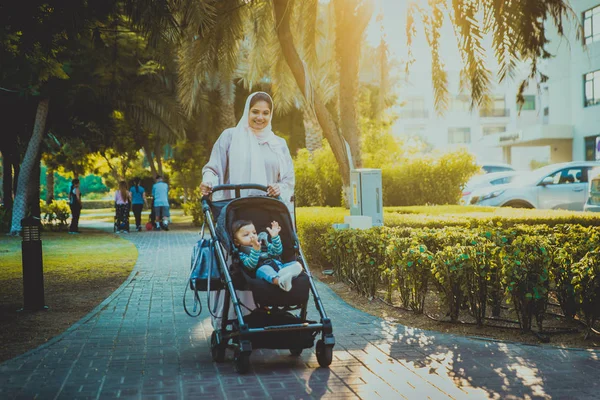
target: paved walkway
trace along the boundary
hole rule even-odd
[[[294,358],[286,351],[258,350],[252,353],[250,374],[241,376],[234,372],[231,352],[227,352],[227,362],[218,365],[211,361],[208,339],[212,330],[205,310],[200,318],[192,319],[183,312],[181,301],[192,245],[198,237],[196,233],[173,231],[133,233],[126,237],[137,245],[140,254],[133,278],[127,282],[97,310],[50,344],[0,365],[0,398],[79,399],[129,398],[136,399],[242,399],[249,398],[300,399],[341,398],[426,399],[544,398],[585,399],[598,398],[600,391],[600,353],[511,344],[469,339],[403,327],[363,313],[347,305],[323,284],[318,284],[326,309],[332,319],[337,342],[331,369],[319,368],[313,351],[305,351],[300,358]]]

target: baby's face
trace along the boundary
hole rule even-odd
[[[252,240],[253,238],[257,238],[257,233],[255,228],[253,224],[249,224],[240,228],[235,234],[235,237],[234,237],[236,244],[246,246],[251,246]]]

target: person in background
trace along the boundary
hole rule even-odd
[[[148,205],[144,188],[140,184],[140,178],[136,178],[134,181],[134,185],[130,188],[130,192],[132,208],[135,217],[136,229],[138,232],[142,231],[141,218],[142,210],[144,206],[148,209]]]
[[[81,193],[79,188],[80,184],[79,179],[73,179],[69,193],[69,205],[71,210],[72,216],[71,225],[70,223],[69,232],[71,234],[76,234],[80,233],[78,229],[78,224],[82,207],[81,197]]]
[[[125,181],[121,181],[119,184],[119,188],[115,194],[116,219],[117,229],[117,233],[129,233],[129,215],[131,204],[131,195],[127,189],[127,185]]]
[[[156,178],[156,182],[153,186],[152,193],[154,205],[153,205],[155,213],[155,229],[160,230],[161,228],[168,231],[168,226],[170,214],[169,207],[168,196],[168,192],[169,188],[167,183],[163,181],[162,176],[158,175]]]

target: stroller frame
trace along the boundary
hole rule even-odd
[[[227,348],[234,350],[234,368],[239,373],[246,373],[250,367],[250,356],[253,349],[251,338],[263,334],[275,332],[303,332],[315,336],[321,332],[322,338],[318,340],[315,347],[318,362],[321,367],[327,367],[331,364],[335,342],[331,320],[328,318],[302,250],[297,239],[294,246],[296,260],[304,266],[304,273],[308,276],[309,286],[317,309],[320,315],[320,322],[306,321],[308,300],[302,304],[299,319],[304,322],[289,324],[282,324],[260,327],[249,327],[242,312],[242,305],[238,298],[231,274],[227,265],[222,244],[216,231],[212,216],[211,201],[208,196],[203,196],[201,201],[203,214],[212,239],[215,243],[217,261],[221,274],[222,285],[225,289],[225,297],[220,329],[213,331],[211,338],[211,354],[214,362],[223,362],[225,358],[225,352]],[[226,184],[213,187],[213,192],[228,190],[236,191],[234,199],[241,199],[241,190],[253,189],[267,192],[267,187],[255,184]],[[293,347],[289,348],[291,355],[299,356],[305,347]],[[228,320],[230,308],[230,301],[233,306],[236,316],[236,320]],[[292,221],[292,230],[295,230],[295,221]],[[287,307],[286,311],[297,309]],[[230,330],[226,329],[231,326]]]

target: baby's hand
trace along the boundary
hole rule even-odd
[[[271,226],[271,228],[268,227],[266,228],[271,237],[273,237],[278,236],[281,230],[281,228],[277,221],[272,221]]]
[[[251,239],[251,244],[254,250],[259,251],[261,250],[261,246],[259,242],[257,237],[255,236],[254,235]]]

